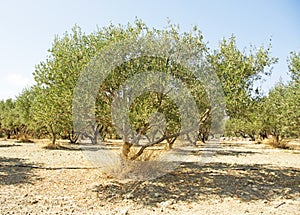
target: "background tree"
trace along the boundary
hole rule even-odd
[[[264,106],[265,108],[265,118],[264,125],[266,126],[266,130],[275,137],[276,143],[278,146],[284,138],[293,137],[300,137],[300,112],[299,108],[300,102],[300,87],[299,83],[300,77],[300,55],[295,52],[292,52],[288,61],[289,72],[291,77],[291,81],[286,84],[280,83],[275,86],[270,92]]]
[[[72,117],[71,113],[73,92],[78,77],[83,69],[97,50],[95,43],[100,43],[101,40],[97,41],[94,34],[90,37],[83,34],[78,26],[75,26],[72,30],[72,34],[65,33],[62,38],[56,37],[50,50],[48,58],[43,62],[36,66],[36,70],[33,74],[36,82],[36,86],[37,94],[33,108],[35,122],[41,126],[46,128],[52,137],[52,143],[54,144],[57,138],[61,136],[69,136],[70,142],[76,142],[77,137],[74,133],[72,122]]]
[[[292,80],[289,85],[289,91],[288,102],[290,110],[289,118],[290,116],[290,124],[293,137],[294,136],[300,137],[300,108],[299,110],[300,102],[300,53],[294,52],[292,52],[290,56],[290,60],[288,61],[289,65],[289,72],[291,76]]]
[[[18,114],[15,108],[15,101],[11,99],[8,99],[4,101],[0,101],[0,113],[1,131],[8,137],[6,138],[10,139],[12,135],[17,136],[19,128],[18,125],[19,125],[19,121]]]
[[[247,115],[244,117],[234,118],[230,118],[226,123],[225,135],[227,136],[236,137],[251,138],[252,142],[256,140],[260,137],[266,138],[266,135],[264,121],[264,111],[263,113],[265,102],[263,101],[267,98],[262,97],[264,98],[254,99],[250,105],[247,109]]]
[[[240,51],[237,46],[235,37],[232,37],[228,40],[224,39],[220,44],[220,49],[214,51],[210,58],[216,72],[221,80],[223,89],[226,97],[226,112],[229,117],[234,118],[241,118],[247,115],[247,110],[253,99],[252,98],[253,95],[259,94],[258,89],[254,87],[254,83],[262,78],[271,74],[271,66],[278,61],[278,59],[270,56],[271,45],[265,50],[263,46],[258,49],[251,49],[248,54],[244,51]]]
[[[29,140],[29,137],[36,137],[36,133],[39,129],[35,124],[33,120],[33,116],[34,116],[32,109],[33,103],[34,105],[36,94],[35,89],[36,88],[33,87],[29,88],[24,88],[20,95],[17,96],[16,101],[15,109],[18,114],[18,120],[19,134],[23,140]]]
[[[289,73],[293,82],[296,84],[300,84],[300,53],[295,52],[291,52],[290,56],[288,60],[289,68]]]
[[[226,112],[229,117],[227,124],[227,133],[232,133],[250,137],[254,140],[260,132],[260,127],[262,124],[261,117],[264,117],[259,114],[261,105],[260,104],[262,97],[259,89],[254,87],[255,82],[271,74],[271,67],[278,59],[270,56],[271,44],[266,50],[263,46],[258,49],[252,48],[247,55],[245,51],[241,51],[237,48],[235,37],[232,37],[228,40],[224,39],[220,44],[219,50],[216,50],[211,54],[210,59],[213,66],[221,81],[225,95],[226,103]]]

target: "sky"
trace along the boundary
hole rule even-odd
[[[169,18],[173,23],[180,25],[182,31],[189,31],[195,24],[203,32],[204,38],[210,48],[214,49],[218,48],[219,41],[234,34],[239,48],[250,47],[250,43],[258,48],[263,44],[266,48],[272,36],[272,56],[279,57],[279,62],[274,66],[272,76],[266,81],[262,83],[262,88],[266,92],[280,80],[285,82],[289,80],[288,74],[287,59],[291,51],[300,52],[300,1],[296,0],[183,0],[125,0],[121,1],[111,0],[28,0],[0,0],[0,99],[15,98],[24,88],[34,84],[32,73],[36,65],[45,60],[48,54],[47,50],[51,48],[55,35],[61,36],[64,32],[69,31],[76,24],[80,26],[85,33],[90,33],[100,27],[111,24],[122,24],[133,23],[136,17],[143,20],[149,27],[164,28]]]

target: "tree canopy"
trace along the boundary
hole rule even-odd
[[[292,51],[288,59],[289,73],[292,80],[287,83],[278,83],[267,95],[263,95],[255,83],[270,76],[274,64],[279,60],[271,55],[271,43],[266,47],[252,48],[248,51],[239,49],[234,36],[221,41],[217,50],[211,50],[205,41],[202,32],[195,27],[190,32],[182,32],[178,26],[170,24],[164,29],[150,28],[139,19],[125,26],[112,24],[88,34],[83,33],[77,25],[61,36],[56,36],[45,60],[37,64],[33,74],[36,84],[30,88],[24,89],[15,100],[9,99],[0,102],[0,113],[1,133],[8,136],[21,134],[26,136],[39,137],[48,135],[54,144],[58,138],[67,138],[72,142],[76,142],[79,135],[90,138],[93,143],[97,143],[98,138],[123,138],[123,156],[128,158],[131,147],[135,144],[140,144],[142,140],[147,142],[138,153],[129,158],[134,160],[149,146],[163,142],[167,142],[170,149],[181,135],[187,141],[194,143],[200,139],[204,141],[215,132],[224,132],[220,130],[211,131],[213,127],[223,127],[222,119],[227,116],[225,134],[255,138],[269,134],[275,135],[277,140],[288,137],[299,137],[300,71],[300,57],[299,52]],[[96,58],[101,58],[112,64],[120,60],[121,64],[116,64],[103,79],[93,94],[93,114],[85,118],[85,128],[78,132],[74,127],[73,109],[74,105],[74,92],[83,72],[92,68],[93,63],[99,63]],[[110,48],[120,48],[127,40],[132,42],[131,48],[114,56],[108,56],[115,51]],[[224,98],[224,103],[220,102],[220,108],[216,107],[212,100],[219,96]],[[194,129],[182,131],[184,119]],[[212,94],[215,85],[219,85],[222,90],[220,94]],[[187,111],[183,111],[179,103],[191,108]],[[80,105],[85,109],[90,97]],[[163,54],[149,55],[155,51]],[[96,78],[96,71],[89,79]],[[191,111],[194,104],[197,111]],[[99,52],[106,55],[100,56]],[[221,105],[225,107],[223,112]],[[193,113],[192,117],[188,113]]]

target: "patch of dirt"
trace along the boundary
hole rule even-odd
[[[117,181],[106,176],[89,161],[77,147],[65,145],[56,150],[43,149],[44,143],[15,143],[11,141],[0,141],[0,214],[182,214],[299,214],[300,202],[300,150],[273,149],[262,144],[253,144],[249,142],[222,144],[208,146],[202,145],[190,152],[189,159],[185,159],[175,170],[157,179],[142,181]],[[203,162],[199,162],[199,157],[209,155]]]

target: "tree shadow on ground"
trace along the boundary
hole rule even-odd
[[[234,156],[244,156],[248,154],[250,155],[257,154],[262,154],[258,152],[248,151],[243,151],[227,150],[218,150],[220,151],[216,151],[214,155],[215,156],[219,155]]]
[[[253,151],[231,150],[217,149],[219,150],[213,149],[205,150],[201,149],[199,150],[189,151],[185,151],[184,155],[202,155],[202,156],[206,154],[209,156],[217,156],[221,155],[228,156],[241,156],[257,154],[262,154],[259,152]]]
[[[72,146],[68,145],[70,146],[66,146],[58,144],[49,144],[47,145],[42,147],[43,149],[50,150],[57,150],[72,151],[79,151],[81,150],[77,147]]]
[[[0,145],[0,148],[4,148],[13,147],[22,146],[18,144],[14,144],[12,145]]]
[[[108,147],[104,145],[96,145],[80,144],[76,145],[68,144],[64,145],[56,144],[50,144],[43,147],[43,148],[47,150],[68,151],[93,151],[108,150],[112,150],[116,148],[119,149],[120,147],[121,146],[117,147],[113,148],[114,147]]]
[[[243,201],[260,200],[270,200],[278,197],[289,198],[300,197],[300,169],[290,168],[279,168],[263,165],[248,165],[220,163],[211,163],[203,165],[196,163],[182,163],[175,171],[154,180],[143,182],[132,182],[124,184],[114,183],[110,185],[100,185],[99,190],[99,198],[111,199],[111,201],[121,201],[127,198],[131,198],[135,201],[145,205],[155,206],[159,203],[167,201],[173,201],[194,202],[201,199],[212,197],[212,195],[222,198],[229,197],[239,199]]]
[[[25,183],[31,183],[38,178],[36,176],[33,172],[33,168],[29,166],[33,164],[30,164],[26,163],[26,160],[17,158],[12,158],[0,157],[0,185],[13,185]]]

